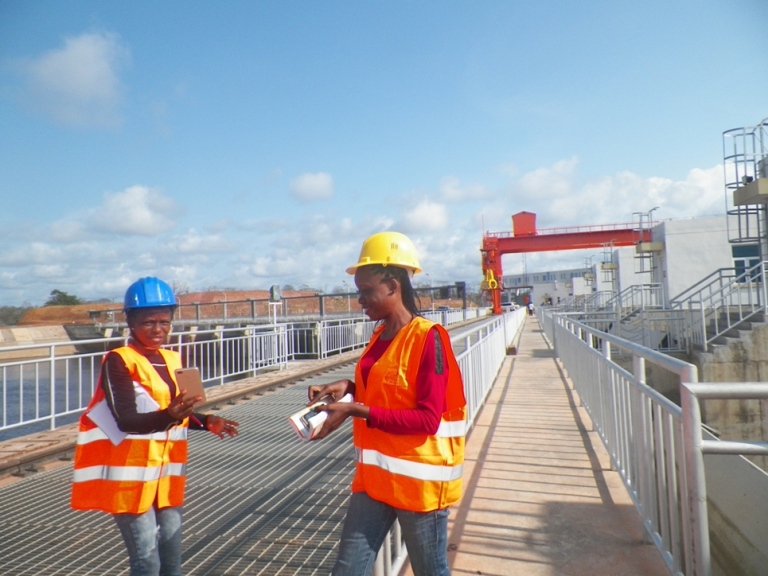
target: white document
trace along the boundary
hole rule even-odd
[[[329,397],[324,397],[317,402],[288,417],[289,421],[300,438],[307,440],[314,438],[320,430],[327,417],[327,412],[315,412],[314,407],[334,401]],[[347,394],[337,402],[351,402],[353,398],[352,394]]]
[[[118,445],[128,434],[120,430],[106,399],[104,399],[95,405],[87,413],[87,415],[109,439],[114,445]]]
[[[107,436],[114,445],[118,445],[128,434],[120,430],[112,412],[105,398],[93,407],[87,414],[87,415]],[[159,405],[142,386],[134,382],[134,391],[137,410],[138,413],[147,413],[159,410]]]
[[[139,413],[147,413],[156,411],[159,409],[159,405],[146,390],[145,388],[136,382],[133,382],[137,411]]]

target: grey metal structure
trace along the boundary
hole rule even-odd
[[[213,435],[191,433],[185,509],[184,568],[186,575],[263,574],[328,574],[333,563],[353,470],[354,451],[349,424],[321,442],[304,442],[297,437],[286,418],[306,403],[306,387],[343,378],[354,378],[351,364],[306,381],[242,400],[221,413],[241,423],[241,433],[237,438],[223,442]],[[0,564],[7,575],[126,575],[128,571],[122,541],[108,514],[70,511],[68,507],[72,469],[70,464],[52,471],[36,474],[0,489],[0,542]],[[523,309],[455,329],[451,339],[463,375],[468,401],[468,427],[482,406],[506,354],[506,347],[521,329],[525,313]],[[407,556],[396,525],[379,554],[374,574],[380,576],[396,575]]]

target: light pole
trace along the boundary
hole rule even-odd
[[[226,319],[227,315],[227,295],[225,291],[220,291],[223,296],[223,318]]]
[[[350,293],[349,286],[346,280],[344,280],[343,283],[345,289],[347,293],[348,314],[352,313],[351,312],[351,308]]]

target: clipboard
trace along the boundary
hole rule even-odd
[[[199,369],[195,367],[175,369],[176,380],[180,391],[185,389],[187,392],[184,399],[198,396],[202,397],[203,402],[206,400],[206,396]]]

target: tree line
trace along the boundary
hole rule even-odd
[[[58,289],[53,289],[42,307],[53,306],[69,306],[97,302],[111,302],[107,299],[88,301],[77,296]],[[26,312],[37,307],[33,306],[0,306],[0,326],[12,326],[17,324]],[[314,291],[319,294],[324,292],[304,284],[295,289],[293,285],[287,284],[281,287],[281,291]],[[356,289],[352,282],[343,286],[335,286],[331,292],[336,294],[349,293],[354,293]],[[189,293],[189,287],[184,283],[175,283],[171,285],[176,294]],[[483,300],[481,295],[470,290],[467,295],[469,301],[478,304]],[[431,287],[426,283],[416,283],[415,288],[424,289]],[[437,294],[437,287],[435,297],[447,297],[447,295]],[[209,288],[208,291],[220,290],[220,288]],[[233,287],[226,290],[235,290]]]
[[[0,326],[10,326],[17,325],[26,312],[36,307],[33,306],[0,306]],[[42,307],[49,306],[75,305],[87,303],[84,300],[76,296],[60,290],[54,289],[47,300]]]

